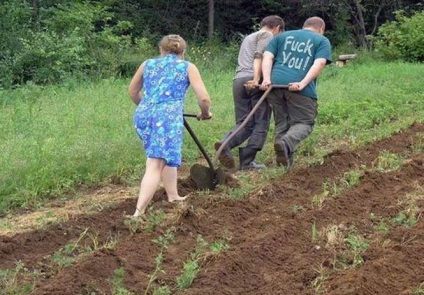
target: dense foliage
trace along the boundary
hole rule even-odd
[[[380,28],[376,42],[376,49],[382,52],[385,57],[390,60],[399,59],[403,59],[409,61],[415,61],[424,62],[424,12],[417,13],[409,18],[405,16],[403,12],[398,12],[395,21],[383,24]]]
[[[131,75],[142,60],[157,53],[157,43],[163,35],[171,33],[181,34],[189,43],[189,53],[193,48],[220,55],[225,53],[224,47],[236,48],[243,35],[258,27],[258,23],[262,17],[272,14],[281,15],[285,20],[287,29],[299,28],[308,16],[319,15],[325,19],[327,26],[326,34],[335,46],[347,44],[351,47],[356,46],[370,48],[369,36],[375,36],[379,26],[394,19],[395,11],[403,8],[405,12],[397,20],[400,24],[398,31],[393,25],[388,25],[380,30],[381,41],[376,44],[387,44],[384,54],[411,61],[422,60],[422,51],[419,45],[423,25],[422,17],[415,17],[412,21],[407,21],[412,12],[423,10],[419,0],[383,0],[378,2],[369,0],[339,0],[335,1],[317,0],[287,0],[283,1],[267,0],[258,1],[236,0],[191,0],[181,1],[159,0],[108,0],[104,1],[92,0],[30,0],[5,0],[0,3],[0,40],[0,87],[8,88],[30,82],[38,84],[48,84],[61,82],[69,78],[101,78]],[[208,36],[209,17],[211,8],[208,4],[214,2],[213,36]],[[404,39],[410,38],[408,29],[413,31],[414,43],[404,43]]]

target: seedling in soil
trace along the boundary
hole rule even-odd
[[[424,295],[424,282],[422,283],[421,283],[419,287],[415,290],[414,291],[412,294],[415,295]]]
[[[170,290],[169,286],[161,286],[159,287],[154,289],[152,295],[171,295],[172,293],[171,288]]]
[[[115,247],[119,240],[119,235],[115,235],[117,236],[110,236],[104,244],[102,248],[107,249],[111,249],[115,248]]]
[[[147,221],[146,219],[145,229],[150,232],[151,232],[155,231],[156,227],[162,223],[165,219],[165,215],[164,211],[160,209],[158,210],[154,210],[151,206],[148,210]]]
[[[312,207],[314,208],[318,208],[316,209],[321,210],[323,207],[324,202],[330,197],[330,193],[327,187],[326,183],[324,183],[323,186],[323,191],[319,194],[313,196],[312,199]]]
[[[156,239],[152,240],[152,242],[160,246],[160,251],[156,257],[155,258],[155,269],[153,273],[148,276],[149,277],[149,281],[145,290],[144,295],[148,294],[148,292],[152,283],[156,280],[159,273],[164,273],[162,262],[163,262],[164,254],[165,250],[168,248],[169,244],[175,241],[175,237],[174,235],[175,229],[173,228],[169,228],[164,234],[160,236]]]
[[[199,217],[207,212],[205,210],[194,206],[195,205],[191,205],[186,201],[179,203],[174,206],[170,213],[166,214],[165,222],[161,222],[162,227],[173,226],[179,224],[185,218],[189,216],[194,216]]]
[[[315,270],[317,273],[317,277],[313,280],[311,284],[315,291],[315,294],[324,294],[325,290],[326,291],[324,287],[325,282],[329,279],[329,275],[327,273],[327,269],[323,266],[322,265],[315,269]]]
[[[373,229],[383,234],[387,234],[389,231],[389,226],[388,226],[386,221],[382,217],[378,216],[373,213],[370,213],[370,219],[373,224]]]
[[[70,267],[73,263],[75,259],[74,257],[70,257],[65,254],[63,249],[60,249],[53,254],[52,258],[53,262],[61,268],[65,268]]]
[[[402,165],[403,161],[402,157],[400,155],[387,152],[388,151],[384,151],[379,154],[379,156],[373,161],[373,165],[376,170],[380,172],[387,172],[399,170]]]
[[[417,223],[417,220],[415,216],[416,212],[416,210],[411,210],[405,210],[400,212],[393,220],[394,224],[399,226],[410,227],[411,227]]]
[[[163,257],[163,248],[162,250],[155,258],[155,269],[153,273],[149,275],[148,274],[149,279],[144,295],[148,294],[148,292],[152,283],[157,279],[157,275],[160,273],[164,273],[163,266],[162,267]]]
[[[345,188],[350,188],[355,186],[359,184],[360,183],[360,179],[363,173],[359,170],[350,170],[352,171],[345,172],[343,175],[342,181],[344,189]]]
[[[59,266],[61,268],[65,268],[70,267],[73,263],[75,259],[75,251],[79,249],[81,253],[82,252],[79,245],[80,242],[84,237],[87,233],[88,229],[87,227],[80,235],[78,239],[75,243],[71,243],[67,244],[62,248],[55,252],[52,257],[53,262]]]
[[[251,174],[249,174],[247,170],[246,172],[241,172],[237,174],[236,175],[238,181],[243,184],[242,186],[228,189],[228,194],[230,198],[235,199],[242,199],[249,195],[252,191],[252,190],[256,188],[255,183],[255,182],[252,178]]]
[[[177,277],[177,288],[181,290],[181,289],[185,289],[189,288],[196,277],[200,267],[199,266],[198,260],[190,260],[186,262],[185,261],[183,267],[183,271],[181,275]]]
[[[176,281],[177,285],[177,289],[182,290],[180,289],[185,289],[189,288],[197,275],[200,267],[199,264],[199,260],[204,252],[208,244],[203,238],[199,235],[197,239],[197,245],[195,250],[190,256],[189,261],[184,262],[182,274],[177,277]]]
[[[410,227],[416,224],[421,216],[421,209],[418,207],[417,202],[424,199],[424,188],[420,184],[416,184],[416,190],[413,192],[408,194],[399,201],[399,205],[404,207],[404,210],[400,211],[398,215],[393,219],[394,225],[401,225],[406,227]]]
[[[412,145],[412,151],[416,153],[420,153],[424,152],[424,133],[417,133],[417,136],[415,140],[414,138],[414,143]]]
[[[229,248],[229,243],[228,245],[229,238],[225,237],[222,239],[215,241],[210,244],[206,241],[199,235],[197,239],[197,245],[195,251],[191,254],[189,259],[183,264],[182,274],[177,277],[176,281],[178,290],[186,289],[190,287],[196,277],[198,272],[200,269],[200,262],[206,259],[212,255],[216,255]]]
[[[299,213],[305,212],[306,210],[306,208],[301,205],[294,205],[293,204],[292,209],[291,211],[296,214]]]
[[[124,225],[126,225],[127,226],[130,233],[133,234],[140,232],[141,232],[144,227],[144,223],[145,221],[141,218],[129,218],[124,220]]]
[[[242,187],[232,188],[229,190],[229,194],[230,198],[235,199],[242,199],[249,195],[253,188],[253,186],[249,186],[244,184]]]
[[[356,267],[360,265],[364,262],[362,255],[365,252],[369,245],[365,239],[361,236],[353,232],[346,238],[346,242],[353,256],[352,267]]]
[[[120,267],[122,268],[115,269],[113,276],[111,280],[111,283],[113,287],[113,295],[130,295],[134,294],[130,292],[124,287],[124,282],[125,272],[124,268]]]
[[[20,295],[27,294],[32,292],[34,286],[28,283],[22,284],[18,282],[18,278],[25,275],[28,271],[25,267],[23,263],[19,261],[14,269],[0,270],[0,289],[1,287],[0,294]]]
[[[335,249],[337,248],[344,243],[344,233],[341,231],[340,226],[334,225],[330,225],[325,228],[319,232],[319,236],[326,240],[326,247],[331,249]]]
[[[0,219],[0,229],[3,233],[3,230],[10,231],[12,231],[14,228],[14,226],[12,222],[5,219]]]
[[[229,245],[227,241],[225,240],[219,240],[211,243],[210,248],[213,253],[217,254],[228,249],[229,247]]]
[[[169,244],[173,243],[175,241],[175,237],[174,232],[175,232],[175,228],[169,228],[171,229],[167,229],[165,233],[157,238],[157,239],[152,240],[152,242],[160,246],[161,248],[161,250],[165,250],[168,248]]]
[[[145,229],[146,230],[150,232],[156,231],[155,230],[157,226],[157,225],[161,224],[165,219],[165,214],[163,210],[156,210],[152,208],[154,207],[149,207],[145,219],[143,218],[129,218],[124,220],[124,224],[127,226],[131,234],[139,233],[140,232]]]
[[[90,233],[87,234],[91,241],[91,244],[86,247],[87,252],[92,251],[96,251],[102,249],[113,249],[117,243],[119,238],[118,236],[111,236],[105,241],[103,245],[102,246],[99,242],[98,234]]]

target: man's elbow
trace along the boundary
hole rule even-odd
[[[320,59],[316,59],[314,63],[314,65],[318,66],[316,67],[324,68],[327,64],[327,60],[323,58],[318,58]]]

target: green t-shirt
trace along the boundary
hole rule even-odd
[[[324,36],[309,30],[299,30],[287,31],[276,36],[271,40],[266,49],[274,55],[274,60],[271,75],[271,83],[277,85],[286,85],[295,82],[300,82],[305,76],[317,58],[326,58],[327,64],[331,63],[331,45],[328,39]],[[316,85],[316,78],[302,90],[300,94],[317,100]]]

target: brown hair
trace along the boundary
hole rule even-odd
[[[184,39],[180,36],[178,35],[172,34],[170,35],[164,36],[160,42],[159,41],[159,46],[164,52],[179,55],[183,54],[186,48],[186,43]]]
[[[317,29],[321,29],[321,28],[325,29],[325,23],[323,19],[315,16],[316,17],[311,17],[307,19],[304,23],[303,28],[309,27]]]
[[[284,31],[284,25],[285,27],[284,21],[282,18],[276,15],[270,15],[272,16],[268,16],[262,19],[260,26],[263,27],[265,26],[271,29],[275,28],[278,26],[280,26],[280,30],[283,31]]]

